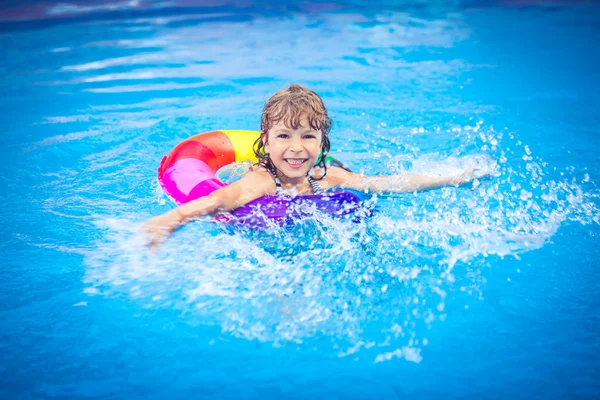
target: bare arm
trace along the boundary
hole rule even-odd
[[[470,182],[477,178],[488,176],[488,174],[480,172],[473,167],[469,167],[465,172],[456,176],[438,177],[410,174],[401,174],[386,176],[367,176],[353,173],[337,168],[333,171],[332,178],[332,186],[336,186],[363,191],[383,193],[400,193],[424,191],[438,188],[446,186],[459,186]]]
[[[192,201],[149,220],[144,225],[143,230],[150,235],[151,245],[154,247],[169,236],[173,231],[193,218],[230,211],[267,194],[272,188],[273,184],[271,180],[263,178],[261,172],[248,172],[244,177],[232,184],[219,189],[204,197]]]
[[[260,173],[254,172],[248,172],[244,177],[232,184],[224,187],[213,192],[209,195],[187,203],[174,210],[182,215],[182,222],[186,220],[201,216],[212,215],[233,210],[246,204],[251,201],[263,196],[268,193],[271,183],[270,181],[265,182]]]

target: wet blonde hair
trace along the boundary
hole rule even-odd
[[[314,91],[297,84],[293,84],[276,93],[268,100],[263,109],[261,119],[261,134],[254,144],[254,151],[258,160],[258,164],[266,168],[273,169],[274,167],[268,153],[265,150],[269,131],[273,126],[282,121],[286,127],[294,130],[300,128],[304,117],[308,122],[309,128],[322,131],[321,155],[316,165],[324,169],[323,175],[317,179],[322,179],[327,173],[325,159],[330,149],[329,133],[333,123],[321,98]]]

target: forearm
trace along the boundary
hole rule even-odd
[[[399,193],[424,191],[457,184],[457,177],[437,177],[407,174],[398,175],[371,177],[365,177],[363,185],[365,189],[373,192],[386,193]]]
[[[152,243],[155,245],[168,236],[168,235],[186,222],[195,217],[211,214],[215,212],[219,209],[219,196],[215,196],[211,195],[195,200],[149,220],[145,223],[144,228],[148,233],[152,235]]]
[[[171,211],[172,212],[177,214],[177,218],[180,224],[188,220],[198,217],[215,214],[221,209],[221,203],[218,196],[211,194],[211,195],[191,201]]]
[[[410,174],[401,174],[386,176],[366,176],[361,174],[357,174],[337,168],[332,168],[329,184],[333,187],[343,187],[367,192],[390,193],[400,193],[424,191],[447,186],[453,186],[457,187],[474,181],[474,180],[491,176],[491,172],[472,165],[463,172],[457,175],[440,177]]]
[[[209,195],[189,202],[166,213],[153,218],[146,222],[144,228],[148,233],[152,235],[152,243],[155,245],[163,240],[180,226],[194,218],[208,215],[212,215],[233,209],[251,200],[252,198],[239,197],[241,192],[239,183],[236,183],[217,190],[213,192]],[[254,180],[249,183],[254,184]]]
[[[432,189],[435,189],[447,186],[456,186],[458,183],[456,176],[437,177],[420,175],[406,174],[401,175],[394,175],[390,177],[392,182],[391,186],[399,192],[411,192],[424,191]]]

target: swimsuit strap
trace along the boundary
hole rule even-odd
[[[319,195],[323,193],[323,191],[317,181],[308,174],[307,173],[306,177],[315,195]],[[273,166],[268,166],[270,172],[273,176],[275,181],[276,187],[276,195],[284,195],[281,183],[279,179]]]
[[[307,179],[311,186],[315,195],[318,195],[323,194],[323,191],[318,183],[314,178],[307,174]]]
[[[275,181],[276,187],[276,194],[279,196],[284,194],[283,191],[281,183],[277,175],[274,167],[270,165],[268,165],[270,172],[273,176]]]

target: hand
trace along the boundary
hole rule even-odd
[[[148,245],[154,250],[156,250],[159,244],[169,237],[172,232],[180,225],[183,219],[181,213],[177,208],[164,214],[153,218],[149,220],[143,225],[142,229],[144,233],[148,234],[149,238],[149,242]]]
[[[491,176],[492,174],[489,169],[484,169],[477,165],[469,165],[465,171],[461,175],[454,177],[452,183],[457,186],[463,185],[471,182],[476,179],[486,178]]]

